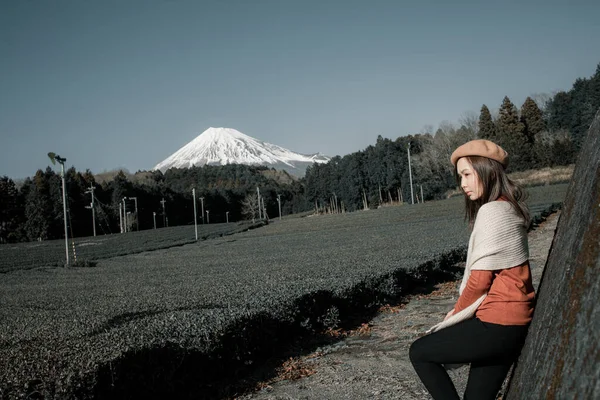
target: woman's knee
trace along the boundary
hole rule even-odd
[[[409,352],[409,357],[411,361],[414,365],[415,362],[423,361],[422,357],[423,353],[422,348],[423,350],[422,338],[420,338],[413,342],[410,347]]]

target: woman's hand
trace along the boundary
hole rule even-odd
[[[450,318],[454,313],[454,309],[453,309],[449,311],[446,315],[444,319],[445,322],[448,318]]]

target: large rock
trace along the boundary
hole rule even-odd
[[[534,318],[530,327],[527,339],[510,384],[506,399],[600,399],[600,112],[598,112],[590,128],[585,142],[582,148],[566,198],[540,285]]]

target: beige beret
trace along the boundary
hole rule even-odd
[[[454,166],[456,166],[457,162],[461,157],[470,156],[483,156],[498,161],[506,169],[508,165],[509,157],[507,152],[498,145],[488,140],[480,139],[473,140],[466,143],[457,148],[451,155],[451,161]]]

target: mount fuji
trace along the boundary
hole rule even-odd
[[[282,169],[294,175],[299,176],[303,175],[307,166],[315,163],[326,163],[331,159],[319,153],[311,155],[299,154],[276,145],[260,141],[231,128],[218,128],[210,127],[194,139],[166,159],[155,166],[153,170],[159,170],[163,173],[170,168],[189,168],[193,166],[237,164],[258,165],[263,165],[278,169]]]

